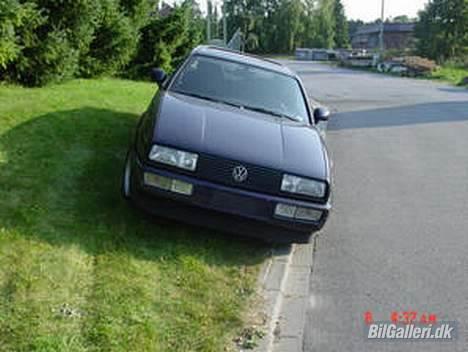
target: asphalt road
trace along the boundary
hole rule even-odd
[[[322,64],[288,62],[289,66],[301,75],[310,96],[331,107],[335,112],[330,122],[327,141],[334,164],[335,183],[334,196],[334,211],[328,224],[317,240],[315,260],[311,280],[310,295],[303,347],[304,352],[332,352],[437,351],[468,352],[468,90],[433,82],[399,78],[335,68]],[[458,339],[454,342],[370,342],[364,338],[364,314],[371,310],[375,321],[389,321],[392,311],[410,311],[434,313],[440,321],[456,321],[459,325]]]

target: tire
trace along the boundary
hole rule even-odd
[[[129,201],[131,200],[131,196],[132,172],[131,168],[132,166],[132,153],[133,152],[129,151],[127,153],[121,179],[121,193],[123,198]]]

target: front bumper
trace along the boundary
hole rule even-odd
[[[195,225],[213,228],[232,233],[237,233],[263,239],[271,242],[300,243],[308,242],[312,233],[321,229],[327,220],[331,205],[312,203],[268,195],[226,186],[169,171],[145,164],[133,156],[131,181],[132,195],[132,201],[139,207],[153,214]],[[146,172],[187,182],[193,184],[193,193],[189,196],[179,194],[145,185],[143,179],[143,172]],[[274,209],[278,203],[295,206],[312,208],[322,211],[323,215],[319,222],[310,222],[274,217]]]

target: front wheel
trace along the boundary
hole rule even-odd
[[[124,168],[122,176],[121,185],[121,193],[124,198],[128,200],[132,199],[131,198],[131,194],[132,172],[132,153],[130,150],[127,154],[125,161]]]

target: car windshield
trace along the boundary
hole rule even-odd
[[[189,62],[177,76],[171,87],[171,91],[213,101],[234,105],[240,108],[263,112],[297,121],[308,121],[308,114],[303,94],[298,82],[295,78],[279,73],[249,65],[205,56],[196,55],[191,58]]]

